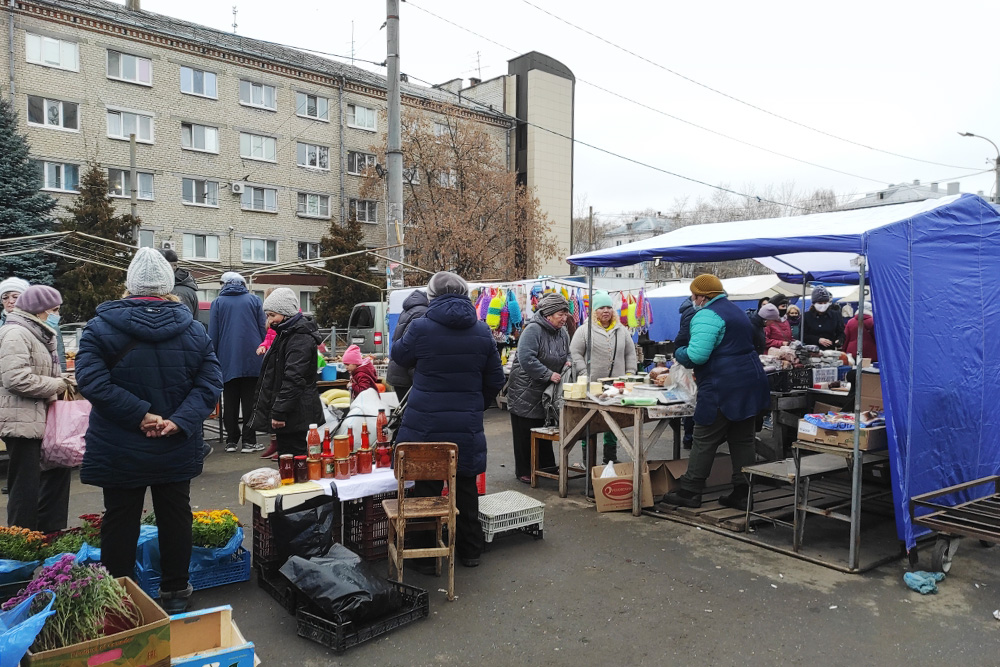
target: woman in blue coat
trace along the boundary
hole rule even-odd
[[[150,248],[139,248],[127,271],[125,299],[102,303],[81,336],[76,364],[76,376],[80,391],[92,404],[80,481],[103,488],[105,514],[101,529],[103,563],[114,577],[133,576],[140,523],[146,488],[150,488],[158,526],[161,561],[160,601],[169,614],[184,612],[191,596],[188,574],[192,546],[191,535],[190,481],[202,473],[203,453],[202,424],[214,408],[222,389],[221,370],[205,328],[194,320],[190,310],[170,294],[174,284],[173,270],[160,253]]]
[[[432,277],[427,288],[429,306],[424,316],[411,322],[404,336],[391,347],[391,359],[403,368],[414,368],[413,382],[396,442],[452,442],[458,445],[459,455],[455,494],[459,515],[457,520],[456,549],[460,562],[467,567],[477,567],[483,546],[483,536],[478,517],[478,494],[474,478],[486,470],[487,446],[483,423],[483,412],[495,399],[504,383],[504,377],[495,342],[487,325],[479,320],[468,293],[468,284],[460,277],[450,272],[439,272]],[[416,496],[440,496],[443,485],[439,482],[419,482]]]

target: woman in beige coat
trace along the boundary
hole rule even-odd
[[[47,407],[59,394],[72,387],[72,381],[60,377],[60,368],[56,351],[56,333],[45,321],[49,314],[58,313],[62,296],[54,288],[35,284],[21,294],[0,330],[0,437],[5,442],[9,456],[7,524],[48,533],[67,528],[71,469],[59,468],[41,472],[41,443],[45,428]]]

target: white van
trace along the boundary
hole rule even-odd
[[[364,302],[355,305],[350,316],[348,327],[348,342],[359,346],[362,353],[367,354],[387,354],[389,345],[388,328],[388,304],[384,302]]]

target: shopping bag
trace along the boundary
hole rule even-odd
[[[43,471],[59,467],[64,468],[80,467],[85,453],[85,436],[89,423],[91,404],[83,399],[74,399],[72,393],[66,392],[64,397],[50,404],[48,408],[44,433],[41,445],[41,467]]]
[[[340,502],[336,496],[320,496],[312,498],[286,511],[283,507],[284,495],[279,495],[276,500],[275,511],[270,514],[271,529],[278,552],[279,559],[283,562],[294,555],[308,559],[326,554],[339,536],[334,535],[335,526],[339,527]]]
[[[23,657],[43,627],[48,617],[56,613],[52,608],[56,595],[51,591],[43,591],[33,595],[19,603],[12,610],[0,612],[0,667],[17,667]],[[48,594],[50,599],[46,606],[40,611],[33,615],[29,614],[30,607],[35,597],[40,594]]]
[[[690,404],[692,407],[696,405],[697,391],[697,386],[694,374],[692,370],[685,367],[679,363],[675,362],[671,367],[669,373],[669,377],[665,388],[669,391],[673,392],[673,396]]]

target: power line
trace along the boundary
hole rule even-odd
[[[763,113],[822,135],[870,150],[905,159],[933,165],[959,169],[971,169],[971,168],[931,161],[904,155],[872,146],[836,135],[773,112],[724,92],[671,69],[648,58],[615,43],[599,35],[573,23],[535,4],[529,0],[521,0],[526,4],[573,28],[593,37],[606,44],[653,66],[709,91]]]

